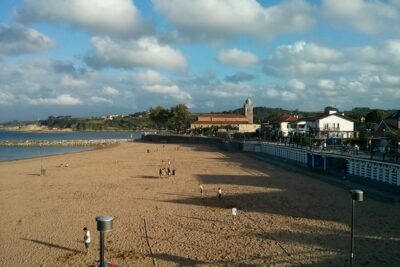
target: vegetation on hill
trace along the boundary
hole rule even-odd
[[[148,117],[144,116],[138,116],[133,114],[122,117],[118,117],[111,119],[107,119],[95,117],[87,118],[74,118],[70,116],[49,116],[47,120],[40,121],[40,124],[46,126],[50,129],[62,129],[69,128],[75,131],[102,131],[109,130],[107,131],[124,130],[137,130],[154,129],[155,125]]]

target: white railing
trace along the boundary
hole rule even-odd
[[[307,151],[301,149],[291,148],[283,146],[272,144],[255,142],[251,143],[244,143],[243,146],[243,151],[250,152],[259,152],[282,158],[291,160],[302,163],[307,164]]]
[[[359,176],[373,180],[398,186],[400,186],[400,166],[396,164],[363,160],[361,159],[348,159],[347,170],[349,174]]]
[[[248,152],[264,153],[273,156],[282,158],[309,165],[310,166],[314,166],[314,162],[308,162],[308,153],[312,153],[314,155],[322,155],[325,159],[326,157],[337,158],[344,158],[347,163],[347,174],[353,175],[380,182],[396,186],[400,186],[400,165],[392,163],[373,161],[374,160],[350,157],[342,155],[329,154],[314,151],[312,152],[301,149],[298,149],[277,144],[258,142],[245,142],[243,145],[243,151]],[[327,162],[325,160],[324,165],[325,170]],[[311,157],[311,161],[315,157]]]

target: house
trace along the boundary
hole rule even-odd
[[[260,124],[253,124],[253,106],[251,100],[248,98],[245,102],[244,107],[245,115],[239,114],[219,114],[215,113],[207,114],[199,114],[197,120],[191,124],[190,128],[192,129],[214,127],[222,128],[226,129],[229,128],[233,128],[240,132],[256,132],[256,130],[260,128]]]
[[[129,115],[113,114],[109,115],[106,115],[102,117],[105,120],[111,120],[121,118],[128,117]]]
[[[288,127],[290,129],[290,133],[294,135],[302,135],[313,136],[317,138],[352,138],[356,137],[356,133],[354,131],[354,121],[343,114],[334,109],[325,108],[325,113],[312,117],[298,119],[297,121],[291,123]]]
[[[398,110],[393,113],[380,122],[380,123],[377,128],[376,132],[379,134],[383,135],[390,134],[398,134],[400,130],[400,110]]]
[[[298,120],[298,115],[289,114],[285,114],[283,115],[282,115],[276,120],[272,122],[272,129],[277,137],[285,137],[289,136],[289,132],[291,132],[291,127],[293,127],[293,123],[297,122]]]
[[[378,124],[375,130],[372,134],[371,140],[369,141],[371,146],[377,148],[382,152],[388,147],[397,148],[398,153],[400,153],[400,142],[396,140],[393,136],[400,134],[400,109],[391,114],[383,120]]]

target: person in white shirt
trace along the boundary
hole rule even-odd
[[[204,185],[200,184],[199,185],[201,196],[203,199],[204,190],[203,186]]]
[[[237,214],[237,208],[233,207],[232,210],[232,216],[233,222],[235,225],[235,222]]]
[[[222,197],[222,190],[219,186],[218,191],[218,199],[221,199]]]
[[[84,242],[86,250],[86,254],[87,253],[89,252],[90,242],[91,244],[90,231],[85,227],[83,228],[84,234]]]

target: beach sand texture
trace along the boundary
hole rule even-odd
[[[179,145],[140,143],[124,143],[117,146],[88,152],[0,163],[0,266],[94,266],[99,258],[99,235],[96,229],[95,216],[108,215],[114,217],[114,230],[106,235],[106,260],[124,266],[347,266],[350,241],[351,200],[348,190],[250,158],[240,153],[231,154],[205,146]],[[365,201],[356,204],[355,242],[355,266],[400,266],[400,208],[386,203],[378,202],[365,195]],[[177,172],[175,177],[159,178],[159,168],[169,160]],[[89,253],[84,254],[83,226],[90,228],[92,242]],[[236,223],[232,222],[231,207],[237,207]],[[39,176],[41,162],[46,169],[47,176]],[[222,200],[217,199],[217,187],[223,188]],[[199,184],[205,188],[205,196],[201,198]]]

